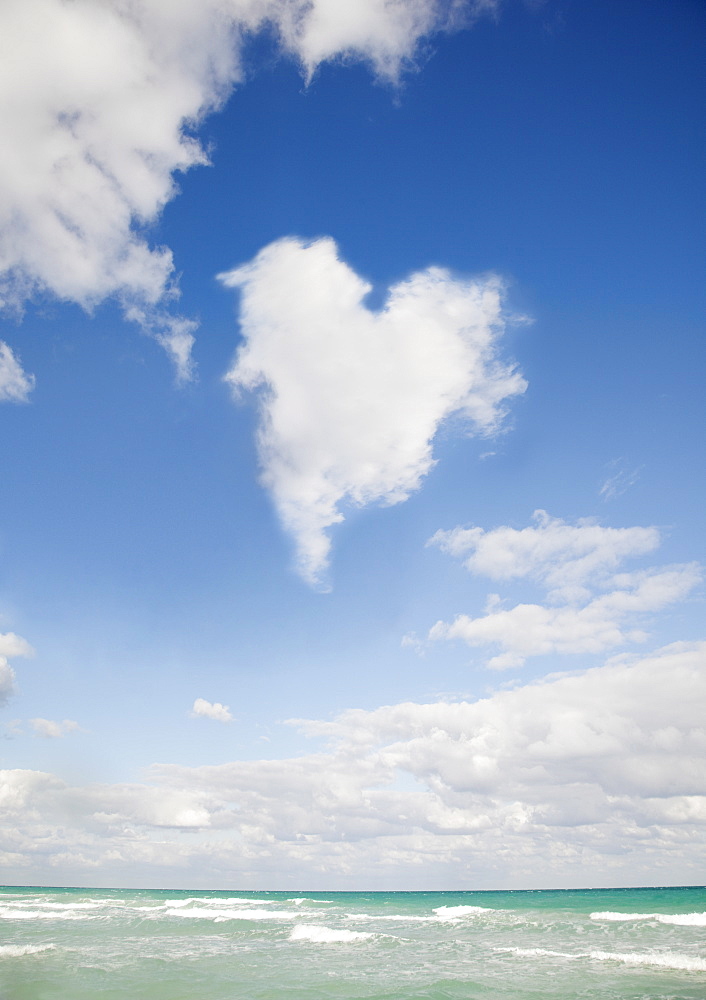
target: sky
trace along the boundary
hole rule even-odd
[[[701,884],[706,816],[706,638],[704,634],[704,306],[706,10],[700,0],[467,0],[462,4],[412,0],[5,0],[0,11],[0,763],[0,883],[266,889],[469,889]]]

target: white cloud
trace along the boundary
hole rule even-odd
[[[0,340],[0,402],[6,401],[15,402],[25,402],[34,384],[34,377],[25,373],[20,363],[7,344]]]
[[[69,786],[52,775],[28,771],[0,771],[5,847],[27,867],[42,865],[61,871],[110,871],[121,880],[152,884],[157,866],[203,885],[222,885],[225,877],[241,886],[298,882],[329,887],[357,885],[409,887],[454,879],[454,884],[479,886],[577,884],[600,877],[605,884],[646,881],[656,870],[669,871],[674,882],[696,881],[706,830],[706,644],[677,644],[631,663],[622,661],[496,693],[476,702],[391,705],[373,711],[351,710],[330,722],[298,722],[311,736],[326,738],[329,748],[297,758],[234,762],[204,767],[154,766],[149,784]]]
[[[173,175],[208,160],[193,131],[206,114],[220,107],[241,75],[240,52],[243,37],[267,25],[273,28],[283,50],[298,59],[309,77],[320,61],[345,55],[369,61],[378,75],[393,80],[414,54],[421,37],[447,25],[442,5],[429,0],[363,0],[354,4],[333,0],[47,0],[4,0],[0,8],[0,133],[4,153],[0,165],[0,303],[18,310],[31,295],[44,292],[89,308],[109,296],[117,296],[130,314],[161,339],[176,361],[181,378],[189,377],[188,339],[182,319],[171,314],[169,303],[176,293],[173,259],[169,248],[150,244],[149,227],[177,191]],[[493,0],[475,0],[469,11],[493,10]]]
[[[532,515],[536,525],[519,530],[506,526],[487,531],[478,527],[439,531],[428,541],[450,554],[464,558],[464,564],[472,573],[498,580],[527,579],[546,587],[549,604],[522,603],[506,609],[499,594],[489,595],[485,614],[476,618],[462,613],[451,622],[438,621],[429,632],[429,640],[462,639],[473,647],[496,646],[502,651],[487,662],[495,670],[521,666],[529,655],[599,653],[630,643],[647,639],[643,619],[686,597],[702,578],[701,568],[696,563],[618,574],[614,572],[625,559],[651,553],[660,543],[659,531],[653,527],[607,528],[588,518],[571,525],[540,510]]]
[[[506,526],[487,531],[479,527],[453,529],[449,531],[438,531],[429,541],[451,555],[465,557],[464,564],[472,573],[496,580],[526,578],[546,584],[558,598],[578,593],[584,597],[584,586],[588,581],[593,585],[603,580],[628,557],[641,555],[655,550],[660,542],[659,530],[653,527],[610,528],[600,526],[594,518],[581,519],[574,525],[548,515],[546,511],[538,510],[533,513],[534,526],[518,529]]]
[[[222,722],[231,722],[233,717],[231,713],[229,707],[217,702],[211,703],[202,698],[197,698],[194,703],[190,714],[195,717],[203,717],[212,719]]]
[[[641,468],[628,468],[623,459],[617,459],[608,464],[612,474],[604,482],[600,488],[599,495],[606,501],[612,500],[621,496],[634,485],[639,479]]]
[[[536,604],[519,604],[508,610],[498,610],[477,619],[461,614],[450,624],[439,622],[430,630],[429,638],[433,640],[460,638],[473,647],[496,645],[504,652],[488,661],[489,668],[500,669],[521,666],[527,657],[555,653],[566,654],[599,653],[633,642],[645,641],[647,634],[638,628],[625,628],[624,621],[633,616],[659,611],[686,596],[701,579],[699,566],[687,565],[660,571],[620,575],[621,588],[595,598],[583,606],[548,607]]]
[[[29,720],[31,726],[36,736],[49,739],[62,738],[70,733],[80,729],[78,723],[72,720],[54,721],[38,717]]]
[[[27,641],[14,633],[0,633],[0,705],[4,705],[15,692],[15,672],[8,662],[9,659],[20,656],[32,656],[34,651]]]
[[[228,285],[242,289],[240,320],[245,341],[227,378],[235,389],[261,389],[262,417],[258,440],[265,484],[271,492],[283,523],[295,539],[299,572],[312,584],[321,584],[330,552],[329,527],[343,520],[341,504],[397,503],[406,499],[433,465],[432,441],[441,423],[455,413],[479,434],[496,432],[504,414],[504,401],[526,389],[524,379],[496,358],[497,341],[503,329],[502,285],[496,277],[460,279],[439,268],[428,268],[393,287],[384,308],[374,313],[362,303],[370,287],[338,257],[336,243],[326,237],[307,244],[293,238],[277,241],[260,252],[252,262],[220,277]]]

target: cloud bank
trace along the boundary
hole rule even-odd
[[[266,27],[278,38],[281,50],[297,59],[308,77],[322,60],[343,56],[366,60],[380,77],[395,79],[424,36],[449,25],[446,5],[428,0],[370,0],[353,4],[315,0],[4,0],[0,10],[0,133],[4,153],[0,165],[0,303],[17,311],[30,296],[43,293],[90,308],[109,296],[117,296],[128,314],[167,347],[182,378],[189,377],[193,324],[174,314],[169,302],[177,295],[172,251],[151,242],[150,227],[177,191],[174,174],[208,161],[194,131],[206,115],[220,107],[243,74],[241,60],[244,38]],[[494,9],[493,0],[480,0],[467,6],[470,13]]]
[[[647,615],[657,613],[687,596],[702,579],[701,567],[695,563],[618,574],[614,572],[625,559],[651,553],[660,543],[659,531],[655,527],[605,528],[592,519],[581,519],[573,526],[540,510],[534,513],[534,526],[518,529],[504,526],[489,531],[476,527],[439,531],[428,541],[450,554],[462,557],[470,572],[503,581],[526,579],[546,588],[548,604],[522,603],[506,609],[499,595],[490,594],[485,614],[476,618],[461,613],[451,623],[439,621],[429,630],[429,640],[461,639],[473,647],[499,646],[501,652],[487,661],[487,666],[496,670],[522,666],[527,657],[550,654],[602,653],[629,643],[645,641],[648,634],[641,626]]]
[[[507,399],[523,392],[527,384],[513,368],[497,360],[497,342],[503,330],[502,285],[497,277],[460,279],[439,268],[428,268],[391,288],[384,308],[372,312],[362,301],[371,288],[339,257],[334,240],[324,238],[308,243],[292,238],[278,241],[263,249],[251,263],[220,276],[225,285],[241,289],[240,323],[245,341],[227,378],[235,390],[260,390],[261,406],[259,449],[264,483],[271,492],[282,523],[295,539],[298,572],[311,584],[323,584],[331,544],[327,529],[343,520],[342,504],[398,503],[406,499],[433,465],[432,441],[441,423],[455,414],[475,433],[489,434],[499,429]]]
[[[70,786],[52,774],[29,771],[0,772],[0,801],[4,808],[4,864],[28,879],[33,872],[71,873],[90,883],[92,870],[124,882],[155,879],[155,866],[184,884],[247,887],[291,881],[311,888],[457,885],[527,887],[597,880],[606,886],[662,877],[666,885],[698,881],[706,828],[706,644],[675,644],[633,662],[613,662],[571,675],[555,676],[474,702],[403,703],[370,711],[350,710],[332,721],[297,722],[310,737],[327,740],[328,747],[297,758],[235,762],[205,767],[154,766],[149,784]]]

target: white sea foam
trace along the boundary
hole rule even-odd
[[[672,952],[621,953],[596,950],[578,953],[568,953],[539,948],[506,947],[493,949],[498,952],[512,953],[520,957],[554,957],[572,960],[591,959],[601,961],[612,961],[630,965],[645,965],[682,971],[706,971],[706,959]]]
[[[441,906],[433,909],[433,912],[437,915],[437,919],[444,921],[455,921],[462,918],[471,917],[476,917],[486,913],[497,912],[490,908],[477,906],[465,905],[459,905],[455,906]]]
[[[597,911],[590,914],[590,919],[597,920],[615,922],[640,921],[655,921],[661,923],[682,926],[706,926],[706,912],[681,914],[647,913],[631,913],[607,911]]]
[[[61,911],[57,912],[53,911],[13,909],[12,908],[0,906],[0,918],[4,919],[19,920],[41,919],[52,920],[81,920],[92,919],[92,917],[84,913],[76,913],[72,911]]]
[[[706,972],[706,959],[671,952],[657,953],[614,953],[598,951],[591,951],[588,957],[602,961],[616,961],[632,965],[645,965],[677,970]]]
[[[347,943],[361,942],[379,936],[368,932],[359,932],[342,929],[335,929],[321,926],[301,924],[295,926],[290,935],[290,941],[305,941],[318,944]]]
[[[22,957],[27,955],[31,955],[55,949],[56,945],[52,943],[41,945],[0,945],[0,958],[11,958]]]
[[[346,918],[350,921],[364,922],[375,921],[416,922],[439,922],[439,917],[427,915],[399,914],[346,914]]]
[[[187,918],[210,919],[217,923],[231,920],[260,921],[281,919],[286,920],[296,919],[298,915],[296,911],[283,911],[252,909],[240,909],[231,911],[206,907],[193,907],[188,909],[182,908],[167,910],[165,915]]]
[[[22,903],[15,903],[16,906],[23,906],[37,908],[53,909],[62,911],[67,910],[72,910],[95,909],[101,908],[104,904],[98,901],[80,902],[64,903],[37,901],[30,901]]]

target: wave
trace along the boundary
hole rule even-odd
[[[325,903],[332,903],[334,900],[317,900],[306,897],[294,897],[292,898],[288,898],[285,902],[290,902],[296,904],[294,905],[300,906],[305,903],[312,903],[316,904]],[[272,900],[273,903],[278,901]]]
[[[185,918],[210,919],[217,923],[231,920],[260,921],[281,919],[286,920],[296,919],[299,914],[295,911],[244,909],[234,910],[229,912],[224,910],[205,907],[195,907],[188,909],[182,908],[166,910],[165,916],[173,916]]]
[[[368,932],[360,932],[342,929],[334,929],[323,926],[301,924],[295,926],[291,932],[289,940],[294,941],[305,941],[318,944],[349,943],[360,942],[381,936]]]
[[[52,911],[13,909],[0,906],[0,918],[4,919],[19,920],[41,919],[50,920],[82,920],[93,919],[88,914],[69,911],[56,912]]]
[[[413,922],[438,922],[439,918],[435,916],[425,915],[401,914],[345,914],[345,918],[350,921],[357,922],[380,921]]]
[[[589,959],[601,961],[613,961],[631,965],[645,965],[681,971],[706,971],[706,959],[670,952],[625,953],[607,952],[596,950],[578,953],[568,953],[539,948],[506,947],[493,949],[498,952],[512,953],[520,957],[554,957],[572,960]]]
[[[11,958],[40,953],[46,951],[55,949],[56,945],[52,943],[41,945],[0,945],[0,958]]]
[[[498,912],[491,908],[485,907],[466,905],[459,905],[455,906],[441,906],[433,909],[433,912],[437,915],[436,919],[447,921],[455,921],[461,918],[472,916],[478,916],[487,913]]]
[[[630,913],[607,911],[597,911],[590,914],[590,919],[597,920],[619,922],[652,920],[660,923],[681,926],[706,926],[706,912],[697,912],[685,914],[639,913]]]
[[[71,910],[92,909],[101,908],[105,903],[95,901],[83,902],[61,903],[54,902],[32,901],[15,901],[13,905],[21,907],[43,908],[61,910]]]

